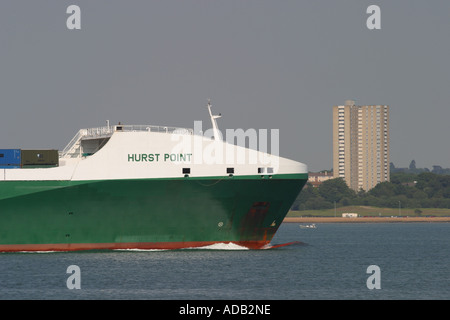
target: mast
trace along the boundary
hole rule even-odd
[[[222,136],[218,128],[217,124],[216,119],[221,117],[221,116],[220,112],[219,115],[212,115],[211,108],[211,104],[210,99],[208,99],[208,103],[207,105],[209,112],[211,120],[213,131],[215,141],[216,140],[222,140]]]

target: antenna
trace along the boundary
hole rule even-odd
[[[211,101],[212,100],[208,99],[208,103],[207,105],[209,112],[211,120],[213,131],[215,141],[216,140],[222,140],[222,136],[218,128],[217,124],[216,119],[221,117],[221,116],[220,112],[219,115],[212,115],[211,108]]]

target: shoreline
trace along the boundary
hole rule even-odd
[[[393,223],[406,222],[410,223],[415,222],[424,222],[435,223],[450,222],[450,217],[360,217],[354,218],[332,217],[286,217],[282,222],[289,223]]]

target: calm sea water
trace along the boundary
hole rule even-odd
[[[238,299],[273,299],[277,300],[306,299],[450,299],[450,223],[318,224],[316,229],[301,229],[297,223],[284,223],[273,240],[273,244],[299,241],[303,243],[280,248],[265,250],[238,250],[234,247],[226,246],[207,249],[196,249],[160,251],[65,252],[61,253],[0,253],[0,299]],[[380,267],[380,289],[368,289],[366,282],[371,275],[366,270],[371,264]],[[66,283],[71,274],[67,273],[67,268],[73,264],[80,268],[80,289],[68,289]]]

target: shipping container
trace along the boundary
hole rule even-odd
[[[22,168],[31,167],[38,167],[59,166],[59,157],[58,150],[21,150],[21,164]]]
[[[20,167],[21,163],[21,150],[19,149],[0,149],[0,168],[15,168]]]

